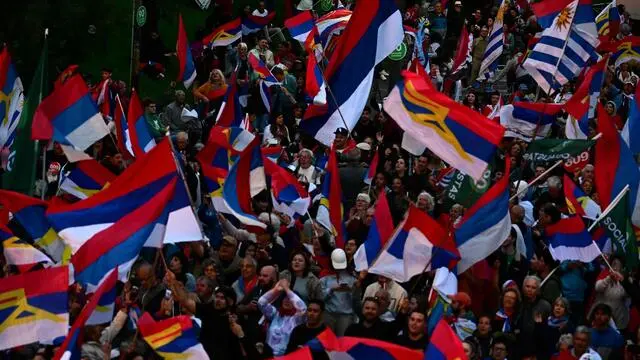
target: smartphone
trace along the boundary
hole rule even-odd
[[[165,299],[171,299],[172,294],[171,290],[167,289],[166,288],[165,295]]]

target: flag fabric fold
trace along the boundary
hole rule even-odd
[[[199,324],[193,319],[185,315],[182,315],[159,321],[155,321],[149,313],[144,313],[138,321],[138,326],[143,339],[157,354],[166,359],[201,360],[208,360],[209,358],[198,338],[200,330]]]
[[[358,249],[354,255],[355,271],[367,270],[374,262],[378,255],[385,247],[387,242],[391,239],[394,232],[394,228],[390,210],[385,191],[381,191],[377,200],[373,217],[366,240]]]
[[[322,194],[316,218],[316,221],[330,231],[335,238],[336,247],[343,248],[345,241],[344,234],[343,215],[342,192],[337,161],[337,152],[331,151],[327,165],[322,186]]]
[[[587,231],[583,221],[579,216],[572,216],[572,217],[561,219],[557,223],[550,225],[545,228],[545,235],[548,239],[549,249],[554,259],[561,261],[567,260],[580,261],[587,263],[591,262],[601,253],[597,245]]]
[[[188,40],[187,34],[185,30],[182,15],[179,15],[178,33],[176,47],[176,51],[179,64],[179,73],[177,79],[179,81],[183,81],[184,86],[188,89],[196,78],[197,73]]]

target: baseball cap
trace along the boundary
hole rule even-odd
[[[226,235],[222,237],[223,242],[229,243],[230,244],[234,246],[237,246],[238,242],[236,238],[231,236]]]
[[[454,2],[454,6],[462,6],[462,2],[459,0]]]
[[[347,259],[344,250],[340,249],[334,249],[331,254],[331,259],[333,268],[336,270],[342,270],[346,269],[347,265]]]
[[[338,127],[334,133],[334,134],[339,135],[337,134],[347,136],[349,133],[347,129],[342,127]]]

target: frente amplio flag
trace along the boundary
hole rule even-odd
[[[443,160],[477,180],[481,178],[488,164],[495,153],[505,131],[501,125],[495,123],[478,113],[456,102],[444,94],[437,91],[424,77],[407,71],[402,71],[403,78],[396,86],[385,101],[384,107],[386,112],[393,118],[404,131],[410,133]]]
[[[0,350],[11,348],[40,341],[48,341],[67,335],[69,317],[68,310],[67,293],[69,278],[67,265],[13,276],[0,280]]]

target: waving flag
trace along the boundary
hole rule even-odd
[[[413,206],[409,209],[408,215],[381,251],[376,260],[370,263],[368,272],[388,277],[398,282],[406,282],[414,276],[422,273],[425,269],[432,270],[442,267],[453,268],[460,258],[458,251],[453,240],[437,222],[424,212]]]
[[[117,145],[118,149],[125,159],[129,160],[134,158],[134,155],[127,118],[119,96],[116,96],[115,100],[116,104],[116,107],[114,115],[114,122],[116,127],[116,131]]]
[[[608,56],[606,56],[597,63],[588,69],[579,87],[570,99],[565,103],[565,110],[574,118],[578,120],[573,124],[567,123],[565,131],[568,139],[587,139],[589,132],[588,124],[590,119],[595,116],[595,108],[600,96],[600,92],[604,79],[606,62],[608,62]]]
[[[250,132],[244,129],[236,127],[225,128],[217,125],[212,128],[209,136],[208,143],[214,144],[222,147],[228,150],[233,154],[237,155],[242,153],[252,145],[256,136]]]
[[[9,210],[17,221],[24,229],[31,238],[39,247],[43,249],[57,262],[63,259],[63,253],[65,249],[65,245],[51,226],[44,215],[48,205],[45,201],[18,193],[4,190],[0,190],[0,203],[4,208]]]
[[[597,111],[598,121],[598,132],[602,133],[602,137],[596,142],[595,149],[595,184],[597,188],[601,206],[606,208],[611,202],[623,189],[627,184],[630,188],[629,193],[628,210],[632,224],[636,230],[640,227],[640,194],[638,190],[640,181],[640,171],[629,148],[617,131],[611,117],[604,110],[600,104]]]
[[[88,240],[101,231],[113,225],[125,216],[149,201],[159,192],[174,180],[175,189],[172,200],[168,206],[170,214],[165,234],[165,243],[170,243],[201,240],[203,236],[192,208],[185,184],[176,166],[176,161],[167,138],[159,144],[143,157],[139,159],[130,166],[111,183],[107,188],[88,198],[72,204],[50,207],[47,213],[47,217],[52,225],[72,248],[74,253]]]
[[[143,247],[150,247],[161,248],[168,217],[168,208],[174,193],[178,179],[174,178],[156,195],[136,209],[126,214],[111,226],[97,233],[80,246],[71,258],[71,262],[74,266],[74,276],[76,281],[84,285],[98,285],[105,274],[117,267],[122,277],[127,274]]]
[[[117,294],[117,281],[113,281],[112,277],[117,277],[118,271],[117,268],[107,276],[93,292],[90,296],[95,296],[98,288],[103,287],[94,311],[86,322],[86,325],[110,324],[114,319],[115,305]]]
[[[404,79],[397,84],[385,101],[384,106],[385,110],[406,133],[410,133],[413,138],[426,146],[438,156],[452,166],[468,174],[477,180],[481,178],[488,164],[498,147],[504,133],[503,128],[480,114],[456,102],[450,98],[434,89],[432,85],[419,75],[404,71],[403,75]]]
[[[485,193],[480,198],[464,215],[462,219],[457,225],[455,231],[455,239],[461,258],[457,269],[460,274],[479,261],[487,257],[500,247],[510,234],[511,228],[511,220],[509,210],[509,193],[510,187],[509,176],[504,176]],[[507,156],[504,174],[510,174],[510,160]]]
[[[323,332],[317,338],[310,341],[309,346],[304,348],[316,352],[320,352],[327,355],[330,360],[349,359],[357,360],[374,359],[397,360],[424,360],[424,352],[382,341],[355,337],[346,337],[336,338],[333,334],[327,335],[327,332]],[[311,355],[306,351],[297,354],[296,358],[287,360],[295,360],[310,359],[303,356]]]
[[[259,16],[252,15],[244,16],[241,23],[242,25],[242,35],[246,36],[250,34],[255,33],[263,29],[268,26],[274,19],[277,13],[272,11],[268,13],[268,15],[263,17]]]
[[[308,210],[311,200],[307,189],[288,171],[274,162],[265,158],[264,162],[265,174],[271,178],[270,184],[274,210],[281,212],[295,219],[306,214]]]
[[[271,72],[267,67],[264,62],[253,53],[248,53],[248,61],[252,68],[265,83],[269,86],[275,85],[279,85],[280,83]]]
[[[147,153],[156,145],[155,141],[150,132],[148,127],[141,102],[135,90],[133,90],[131,96],[127,116],[128,128],[134,154],[136,157],[140,157]]]
[[[51,259],[39,250],[27,242],[13,235],[9,229],[0,224],[0,242],[2,243],[3,253],[7,264],[17,266],[20,272],[26,272],[28,271],[38,264],[44,264],[53,265]]]
[[[503,20],[505,13],[508,9],[509,4],[509,0],[503,0],[494,21],[487,43],[477,80],[482,81],[490,79],[493,75],[499,63],[499,60],[502,54],[504,45],[504,39]]]
[[[574,1],[571,0],[545,0],[540,2],[531,4],[533,12],[536,15],[538,24],[544,29],[552,27],[557,16],[561,14],[564,9]],[[573,22],[574,27],[584,33],[589,34],[592,38],[597,38],[597,30],[593,8],[592,0],[579,0],[575,9],[575,18]],[[571,14],[565,12],[565,16]]]
[[[344,236],[342,192],[338,170],[336,155],[336,151],[331,151],[329,157],[322,185],[322,195],[316,218],[316,221],[330,231],[335,238],[336,246],[340,248],[344,247],[345,240]]]
[[[621,135],[633,154],[640,154],[640,86],[636,86],[636,92],[635,97],[632,98],[629,105],[629,113],[627,121],[621,133]]]
[[[303,130],[328,146],[333,142],[335,129],[346,126],[351,131],[359,119],[366,104],[373,80],[376,65],[385,59],[404,40],[404,33],[402,25],[402,17],[393,0],[371,0],[352,17],[330,58],[325,74],[326,86],[332,90],[335,100],[323,105],[312,105],[308,108],[300,125]]]
[[[352,16],[352,11],[344,9],[340,9],[329,12],[316,20],[315,23],[320,40],[323,48],[326,48],[332,36],[345,30]]]
[[[363,180],[364,183],[370,186],[376,174],[379,162],[379,153],[377,150],[370,164]]]
[[[611,51],[611,63],[615,64],[615,67],[619,67],[623,63],[634,61],[640,61],[640,36],[631,36],[625,38],[602,50]]]
[[[305,91],[308,96],[313,99],[313,104],[318,105],[325,105],[327,101],[326,87],[322,73],[314,55],[309,52],[307,61]]]
[[[196,321],[188,316],[184,315],[174,317],[156,322],[148,313],[144,313],[137,322],[142,336],[145,341],[158,355],[165,359],[202,360],[208,360],[209,358],[202,345],[198,340],[200,327]]]
[[[551,127],[557,120],[557,115],[562,109],[563,105],[559,104],[519,102],[503,106],[500,114],[500,123],[507,129],[505,133],[505,137],[514,137],[522,139],[528,142],[533,140],[534,136],[536,140],[544,138],[549,134]]]
[[[100,191],[115,179],[115,175],[99,163],[94,159],[80,161],[74,164],[74,168],[64,175],[60,183],[60,189],[80,199],[85,199]]]
[[[240,127],[244,118],[244,112],[241,105],[240,100],[239,87],[237,83],[237,72],[234,71],[229,81],[230,85],[228,87],[224,99],[217,116],[216,125],[227,127]]]
[[[429,344],[425,353],[425,359],[434,360],[444,360],[465,359],[466,355],[462,343],[456,334],[445,320],[441,319],[436,326],[432,334],[431,333]]]
[[[207,35],[202,41],[203,44],[212,48],[219,46],[226,46],[231,44],[238,40],[242,37],[242,29],[241,18],[236,19],[222,25],[214,30],[211,34]]]
[[[462,26],[460,38],[458,40],[456,53],[453,59],[453,63],[451,67],[451,76],[458,74],[465,69],[471,64],[472,60],[473,34],[468,32],[466,24]]]
[[[318,31],[315,24],[313,14],[309,11],[304,11],[284,21],[285,26],[289,31],[291,37],[298,41],[306,50],[313,49],[314,37],[317,36]]]
[[[85,305],[69,330],[67,335],[62,344],[58,349],[53,358],[55,360],[81,360],[81,339],[86,325],[104,294],[114,288],[117,281],[117,270],[109,273],[90,299]],[[67,326],[65,323],[65,330]]]
[[[73,146],[83,151],[109,133],[105,123],[94,102],[84,81],[80,75],[74,75],[40,103],[34,116],[32,128],[32,139],[37,140],[54,140],[63,145]]]
[[[565,174],[563,179],[564,191],[567,204],[570,214],[576,214],[582,217],[587,217],[591,219],[595,219],[601,214],[601,207],[590,198],[571,180],[567,174]]]
[[[394,232],[394,227],[388,202],[386,196],[386,192],[382,190],[375,205],[375,209],[373,219],[370,225],[368,234],[364,243],[359,247],[354,256],[355,269],[358,271],[367,270],[374,262],[378,255],[385,247],[387,242],[391,239]]]
[[[603,10],[597,15],[595,20],[597,28],[598,35],[607,39],[615,39],[619,32],[620,24],[621,20],[619,11],[617,7],[616,0],[614,0],[602,9]]]
[[[176,51],[179,64],[179,73],[176,81],[183,81],[184,86],[188,89],[196,78],[197,74],[192,54],[189,45],[187,34],[184,28],[183,20],[181,14],[179,16],[178,33],[176,47]]]
[[[586,229],[583,221],[577,216],[561,219],[557,223],[550,225],[545,228],[545,234],[548,240],[549,245],[549,249],[554,259],[560,261],[568,260],[577,261],[588,263],[592,261],[601,254],[600,250]]]
[[[265,225],[259,221],[256,216],[252,214],[251,203],[251,199],[266,188],[266,182],[261,154],[259,144],[259,139],[256,138],[238,158],[230,168],[224,183],[219,191],[213,194],[212,202],[217,211],[233,215],[241,222],[247,225],[265,228]]]
[[[552,89],[557,89],[578,75],[588,62],[595,54],[595,49],[598,44],[597,36],[583,31],[572,25],[577,24],[581,14],[577,12],[578,0],[574,0],[557,13],[551,26],[545,29],[540,40],[535,46],[524,62],[523,66],[536,81],[543,91],[549,94]],[[593,14],[590,8],[591,20],[593,23]]]
[[[23,107],[24,101],[24,91],[22,83],[14,66],[6,45],[0,53],[0,150],[6,147],[11,147],[16,136],[16,132]]]
[[[0,279],[0,296],[2,300],[0,320],[0,350],[10,349],[19,346],[41,341],[50,341],[67,334],[69,317],[67,298],[67,292],[69,280],[68,266],[61,266],[22,274]]]

